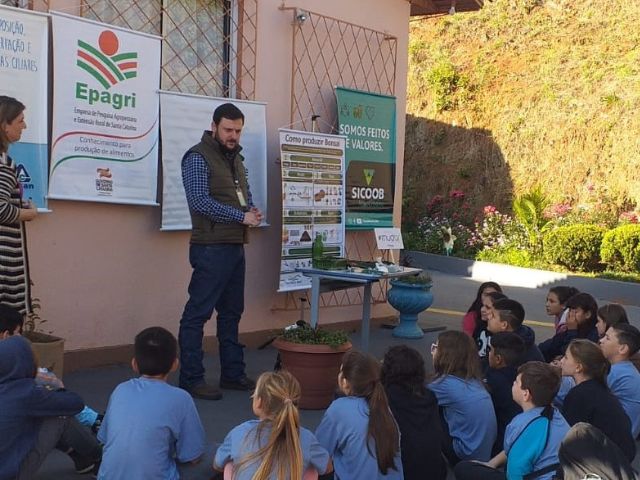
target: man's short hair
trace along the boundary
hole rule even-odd
[[[12,333],[16,331],[17,327],[22,327],[24,322],[23,315],[16,309],[8,305],[4,304],[0,304],[0,333],[7,331]]]
[[[495,355],[500,355],[504,360],[507,366],[518,366],[525,351],[525,344],[522,338],[518,335],[512,332],[499,332],[491,336],[491,348]]]
[[[226,103],[221,105],[216,108],[213,114],[213,122],[218,126],[222,118],[225,118],[231,120],[236,120],[241,119],[244,125],[245,116],[238,107],[231,103]]]
[[[632,356],[640,350],[640,331],[634,326],[629,324],[619,323],[618,324],[611,326],[610,329],[614,330],[616,336],[619,344],[627,346],[629,350],[628,357]]]
[[[139,374],[152,376],[165,375],[169,373],[177,356],[177,342],[175,337],[167,330],[161,327],[150,327],[140,332],[135,338],[134,349],[134,355],[138,368]]]
[[[514,330],[518,329],[523,323],[525,316],[525,311],[522,304],[512,299],[506,298],[495,301],[493,306],[496,311],[509,313],[511,315],[505,317],[511,328]]]
[[[561,382],[561,375],[559,369],[546,363],[539,361],[531,361],[521,365],[518,369],[518,373],[521,377],[520,382],[523,389],[529,390],[533,404],[539,407],[551,405],[558,392]]]

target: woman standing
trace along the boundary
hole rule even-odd
[[[26,250],[24,222],[32,220],[37,216],[37,209],[29,203],[22,202],[22,189],[17,177],[15,162],[7,155],[9,145],[20,140],[23,131],[26,127],[24,116],[25,105],[12,97],[0,96],[0,302],[15,308],[24,314],[30,307],[30,295],[28,266]]]

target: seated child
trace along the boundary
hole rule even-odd
[[[217,451],[214,462],[214,468],[222,471],[227,463],[232,462],[235,480],[268,479],[281,479],[301,480],[306,469],[313,468],[322,474],[332,471],[332,464],[328,453],[318,442],[312,432],[300,426],[299,412],[296,405],[300,397],[300,384],[289,372],[282,370],[278,372],[266,372],[259,376],[253,398],[252,409],[258,420],[250,420],[235,427],[227,435]]]
[[[315,432],[319,442],[329,453],[333,459],[336,478],[340,479],[359,480],[403,480],[403,470],[400,452],[400,441],[398,427],[390,411],[386,395],[380,380],[380,363],[372,356],[355,351],[345,353],[338,377],[338,385],[345,397],[334,400],[328,408]],[[470,341],[464,333],[458,332]]]
[[[598,334],[596,326],[598,306],[596,300],[590,295],[586,293],[579,293],[570,298],[566,303],[570,313],[567,317],[567,330],[557,334],[553,337],[539,344],[539,348],[547,362],[551,362],[557,359],[563,355],[569,343],[576,338],[587,339],[597,343],[598,339]]]
[[[484,296],[489,293],[496,292],[502,293],[502,288],[495,282],[483,282],[478,289],[476,297],[463,318],[462,327],[463,332],[474,338],[477,330],[480,330],[486,327],[486,320],[483,321],[481,317],[481,309]]]
[[[150,327],[140,332],[135,338],[132,369],[141,376],[117,385],[110,398],[106,414],[97,437],[104,445],[104,455],[98,478],[106,480],[135,480],[179,479],[176,462],[197,462],[205,450],[205,437],[203,428],[193,401],[188,392],[170,385],[166,381],[169,374],[177,369],[177,341],[169,331],[160,327]]]
[[[571,425],[581,422],[589,423],[599,429],[615,443],[619,446],[629,461],[634,459],[636,448],[635,441],[631,433],[631,422],[618,400],[608,389],[606,379],[610,365],[598,345],[586,339],[576,339],[570,343],[561,362],[563,375],[572,376],[576,384],[569,392],[564,401],[562,412],[567,422]]]
[[[481,321],[477,328],[474,332],[472,337],[477,346],[478,354],[482,361],[486,364],[489,348],[491,333],[488,328],[488,321],[493,309],[494,303],[502,299],[506,299],[506,296],[499,292],[490,292],[482,296],[481,317]]]
[[[492,335],[501,332],[512,332],[516,334],[523,340],[525,347],[520,363],[525,363],[529,361],[543,361],[543,357],[535,343],[535,332],[529,327],[523,324],[525,316],[525,311],[522,305],[518,302],[511,299],[506,298],[498,300],[494,303],[488,321],[488,328]]]
[[[0,479],[24,478],[29,479],[34,476],[49,453],[55,448],[67,451],[70,445],[74,445],[77,453],[86,458],[89,472],[100,459],[101,450],[94,436],[83,428],[71,417],[82,410],[84,403],[77,394],[61,390],[49,390],[37,385],[34,378],[36,370],[33,352],[27,340],[18,335],[13,335],[0,342]]]
[[[5,304],[0,304],[0,341],[14,335],[21,335],[24,323],[24,319],[21,313],[16,309]],[[103,416],[86,405],[82,411],[75,416],[79,423],[91,428],[95,433],[100,426]],[[64,384],[54,373],[47,370],[39,368],[36,377],[36,382],[46,388],[55,390],[64,388]],[[75,457],[74,460],[78,465],[78,461]]]
[[[562,475],[563,480],[582,480],[586,479],[599,480],[637,480],[637,476],[628,460],[618,446],[598,429],[587,423],[579,422],[571,428],[561,443],[558,453]]]
[[[485,464],[477,462],[463,462],[455,467],[456,480],[512,479],[533,478],[540,480],[549,480],[553,478],[558,467],[558,449],[562,440],[570,428],[561,414],[551,404],[559,388],[560,378],[557,369],[543,362],[529,362],[519,367],[517,378],[512,390],[514,400],[519,404],[523,411],[514,418],[506,428],[504,443],[504,450]],[[505,471],[497,470],[506,463]]]
[[[596,327],[600,338],[602,338],[610,327],[619,323],[629,324],[628,316],[623,306],[615,303],[611,303],[600,307],[597,311],[597,318]]]
[[[436,376],[427,386],[437,397],[443,420],[442,424],[445,437],[443,445],[443,453],[452,465],[466,459],[489,460],[497,432],[496,418],[491,397],[482,380],[480,361],[473,341],[461,331],[445,331],[439,335],[437,343],[432,345],[433,364]]]
[[[602,352],[611,365],[611,369],[607,377],[607,384],[610,390],[618,399],[631,421],[633,438],[637,438],[640,433],[640,373],[631,362],[630,358],[640,350],[640,332],[635,326],[619,323],[610,327],[600,342]]]
[[[516,334],[512,332],[500,332],[491,336],[491,349],[489,355],[489,367],[484,375],[493,402],[497,423],[497,436],[493,451],[495,455],[502,450],[505,430],[507,426],[515,416],[521,412],[521,407],[512,399],[512,387],[517,375],[517,368],[521,363],[521,359],[525,349],[524,341]]]
[[[384,386],[389,402],[390,407],[400,429],[401,455],[405,480],[424,480],[425,472],[429,472],[429,480],[444,480],[447,475],[447,465],[440,451],[443,437],[437,400],[434,394],[424,386],[426,377],[424,361],[420,353],[414,349],[404,345],[398,345],[388,349],[383,360],[381,375],[381,381]]]
[[[555,286],[550,289],[546,298],[545,307],[547,315],[554,317],[555,333],[560,333],[566,330],[566,321],[568,310],[566,307],[566,303],[568,299],[579,292],[576,288],[568,286]]]

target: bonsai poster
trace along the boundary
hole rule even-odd
[[[21,141],[11,144],[8,153],[16,163],[17,174],[23,189],[23,199],[32,201],[38,208],[46,208],[48,152],[48,120],[47,116],[48,96],[48,15],[25,10],[0,6],[0,82],[2,95],[12,96],[26,105],[25,117],[28,127],[22,134]]]
[[[344,165],[345,157],[345,137],[341,136],[281,129],[279,133],[281,150],[283,224],[282,225],[282,253],[279,291],[288,291],[311,288],[311,280],[295,270],[297,268],[311,268],[312,244],[318,233],[322,237],[325,255],[343,256],[345,237]]]
[[[393,227],[393,209],[395,174],[396,142],[396,99],[393,97],[337,87],[336,91],[338,115],[339,133],[347,136],[346,149],[346,162],[347,166],[346,181],[346,228],[351,229],[370,229],[382,227]]]
[[[160,37],[153,36],[52,12],[52,23],[54,60],[53,117],[49,197],[59,199],[155,205],[157,185],[159,97],[157,92],[160,76]]]

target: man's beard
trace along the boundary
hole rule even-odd
[[[225,143],[223,143],[216,132],[214,136],[215,139],[223,150],[226,152],[230,153],[235,151],[236,150],[238,146],[238,142],[235,142],[233,147],[229,148]]]

